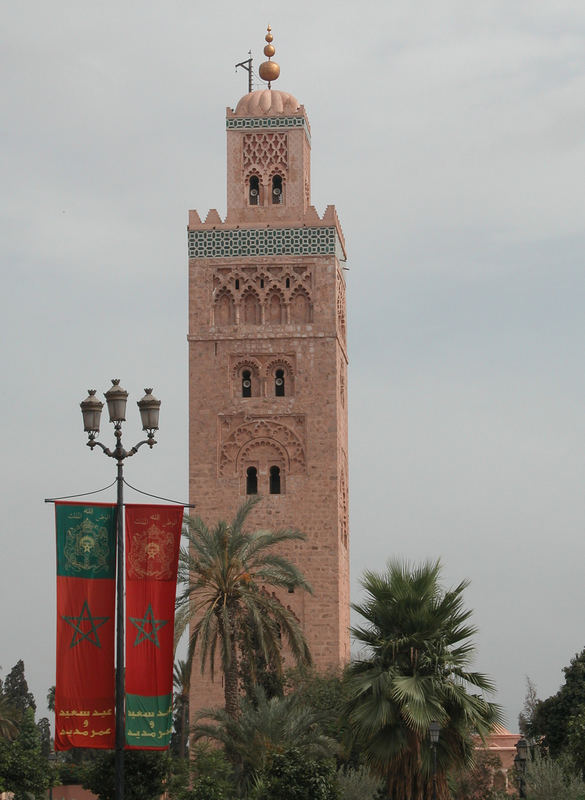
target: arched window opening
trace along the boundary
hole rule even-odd
[[[277,369],[275,373],[275,396],[280,397],[285,396],[285,378],[283,369]]]
[[[248,467],[246,473],[246,495],[253,495],[258,493],[258,482],[257,467]]]
[[[287,277],[285,283],[287,289],[290,288],[290,278]]]
[[[270,494],[281,494],[281,483],[280,468],[277,466],[271,466],[269,473],[269,488]]]
[[[282,201],[282,177],[278,175],[274,175],[272,179],[272,204],[280,204]]]
[[[249,201],[250,205],[258,205],[259,201],[259,180],[258,176],[251,176],[249,180]]]
[[[252,387],[251,374],[249,370],[244,370],[242,374],[242,397],[252,397]]]

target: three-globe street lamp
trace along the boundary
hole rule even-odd
[[[437,761],[437,746],[441,729],[440,724],[434,720],[429,724],[429,734],[433,756],[433,792],[432,796],[433,800],[436,800],[437,796],[436,789]]]
[[[99,434],[101,413],[104,404],[95,396],[96,390],[92,389],[88,390],[88,397],[80,403],[85,431],[88,435],[87,445],[93,450],[97,445],[106,456],[116,459],[117,467],[117,511],[116,518],[117,540],[116,627],[116,723],[115,746],[115,800],[124,800],[124,745],[125,741],[124,720],[125,691],[124,674],[124,549],[123,526],[123,464],[125,459],[134,455],[142,445],[146,444],[151,448],[156,444],[154,433],[159,427],[159,413],[161,402],[154,397],[150,388],[145,389],[145,396],[137,403],[141,416],[142,430],[147,432],[147,437],[127,451],[122,444],[122,423],[126,418],[126,407],[128,392],[121,387],[119,379],[112,379],[112,386],[105,394],[110,420],[114,425],[115,446],[112,451],[95,438]]]
[[[515,746],[517,753],[514,760],[518,785],[519,797],[524,799],[526,796],[526,783],[525,778],[528,755],[528,743],[525,738],[521,738],[517,742]]]

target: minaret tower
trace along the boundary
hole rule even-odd
[[[349,660],[349,595],[346,311],[344,270],[345,243],[335,208],[329,205],[321,218],[310,201],[311,132],[305,108],[290,94],[270,88],[280,72],[269,26],[264,51],[268,59],[258,71],[269,87],[244,95],[234,110],[227,108],[227,214],[224,222],[213,208],[203,222],[195,210],[189,213],[189,491],[197,513],[209,524],[232,518],[238,506],[252,493],[263,497],[250,518],[251,528],[297,527],[307,535],[307,542],[293,543],[285,554],[302,569],[315,593],[285,594],[282,599],[301,620],[317,669],[336,668]],[[222,703],[221,680],[211,685],[194,668],[191,709]]]

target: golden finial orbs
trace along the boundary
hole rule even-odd
[[[275,54],[275,48],[272,44],[273,38],[270,25],[268,25],[265,40],[268,44],[264,48],[264,54],[268,57],[268,61],[261,64],[259,68],[259,74],[260,78],[268,83],[268,89],[271,85],[271,82],[277,79],[280,73],[280,68],[278,64],[270,60]]]

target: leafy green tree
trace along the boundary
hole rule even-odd
[[[32,707],[28,707],[23,711],[18,734],[14,740],[10,742],[4,739],[0,740],[0,792],[9,791],[14,793],[14,800],[30,800],[30,795],[37,796],[43,794],[49,784],[49,773],[47,761],[41,754],[40,734],[34,719],[34,711]]]
[[[229,763],[223,751],[207,742],[199,742],[191,748],[189,760],[183,759],[175,759],[173,766],[173,773],[167,787],[167,792],[170,800],[231,800],[235,792],[232,767]]]
[[[44,717],[37,722],[37,728],[39,733],[40,749],[40,754],[47,760],[52,750],[51,731],[50,724],[48,718]]]
[[[23,660],[19,660],[6,677],[4,681],[2,692],[8,703],[22,716],[27,708],[32,708],[33,712],[36,711],[36,703],[33,695],[29,691],[27,682],[25,676],[25,669]]]
[[[124,792],[125,800],[157,800],[163,793],[170,775],[171,767],[171,760],[167,753],[157,751],[131,750],[124,755]],[[114,763],[116,754],[112,751],[102,751],[85,768],[83,787],[91,791],[103,800],[114,800],[115,794],[115,772]]]
[[[299,749],[294,748],[282,753],[275,753],[270,761],[256,777],[255,785],[248,795],[251,800],[338,800],[338,790],[334,762],[307,758]]]
[[[581,771],[585,769],[585,747],[580,747],[579,740],[583,740],[579,719],[585,711],[585,649],[571,659],[570,665],[563,669],[565,681],[557,693],[543,701],[537,702],[527,730],[529,737],[536,740],[540,740],[553,759],[571,751],[579,759]]]
[[[245,533],[243,529],[247,516],[260,498],[253,498],[241,506],[231,524],[221,521],[210,530],[200,518],[187,518],[187,527],[184,533],[188,541],[188,549],[181,549],[179,561],[179,581],[182,587],[178,600],[177,635],[181,635],[190,620],[194,620],[189,646],[189,659],[193,658],[196,645],[200,647],[200,661],[202,673],[208,666],[213,679],[215,657],[218,653],[224,680],[225,709],[233,718],[238,714],[239,677],[238,631],[245,622],[253,628],[259,648],[267,663],[279,664],[277,657],[284,642],[297,663],[310,663],[310,654],[297,618],[265,587],[310,589],[301,572],[277,551],[280,544],[306,538],[299,531],[291,529]]]
[[[226,754],[236,769],[236,781],[241,788],[247,786],[253,774],[264,769],[276,753],[283,753],[294,747],[305,758],[331,758],[337,749],[335,741],[321,733],[319,725],[321,715],[306,705],[300,704],[294,696],[267,698],[263,690],[257,686],[255,701],[244,698],[241,703],[241,712],[235,719],[223,709],[212,709],[199,711],[193,730],[194,740],[203,738],[215,740],[223,744]],[[212,721],[205,724],[204,719]]]
[[[436,720],[441,726],[437,755],[437,798],[448,799],[447,771],[454,766],[471,764],[473,759],[472,730],[485,738],[495,723],[502,719],[499,706],[484,700],[482,694],[493,690],[492,681],[482,674],[468,670],[475,650],[470,640],[477,630],[467,622],[472,613],[464,608],[462,595],[469,582],[464,581],[448,592],[440,586],[440,562],[427,562],[418,567],[390,560],[385,573],[366,572],[361,582],[366,594],[364,601],[352,607],[365,619],[365,625],[352,629],[353,637],[365,647],[364,657],[349,666],[349,697],[346,709],[350,725],[368,763],[386,782],[387,796],[393,800],[430,800],[433,792],[433,760],[428,731],[431,721]]]

